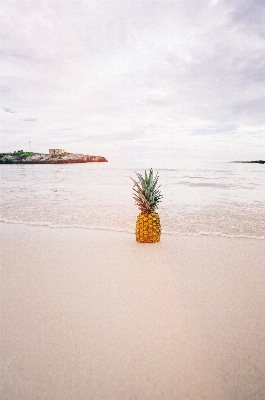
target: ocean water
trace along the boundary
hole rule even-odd
[[[1,189],[0,201],[1,205],[1,222],[47,225],[51,227],[83,227],[89,229],[105,229],[123,231],[133,233],[138,210],[134,203],[132,192],[133,183],[129,177],[136,178],[135,172],[143,173],[144,169],[139,169],[115,166],[110,163],[69,164],[65,165],[0,165]],[[265,165],[208,162],[201,165],[178,164],[173,169],[153,169],[158,172],[163,198],[158,210],[163,234],[178,234],[199,235],[203,234],[248,237],[265,239]]]

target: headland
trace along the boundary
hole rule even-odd
[[[100,162],[105,162],[109,161],[104,157],[100,156],[78,154],[66,152],[59,153],[61,152],[47,154],[30,152],[24,152],[23,150],[19,150],[12,153],[0,153],[0,164],[60,164],[77,163]]]
[[[255,161],[233,161],[233,163],[254,163],[265,164],[265,161],[263,160],[257,160]]]

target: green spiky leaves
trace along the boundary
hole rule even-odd
[[[158,173],[154,178],[152,169],[150,169],[149,174],[145,171],[144,178],[141,174],[137,173],[136,174],[139,180],[138,182],[131,177],[134,183],[133,192],[134,190],[133,196],[135,203],[139,208],[142,213],[149,213],[154,211],[158,206],[159,202],[161,202],[162,195],[159,189],[160,187],[156,187],[158,180]]]

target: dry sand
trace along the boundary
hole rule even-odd
[[[265,398],[265,246],[263,240],[215,237],[163,236],[159,244],[137,244],[132,234],[80,229],[54,229],[21,225],[1,224],[1,356],[2,364],[1,383],[1,399],[6,400],[114,400],[221,399],[260,400]]]

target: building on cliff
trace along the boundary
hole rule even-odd
[[[52,155],[58,155],[63,153],[66,151],[63,149],[49,149],[49,154]]]

